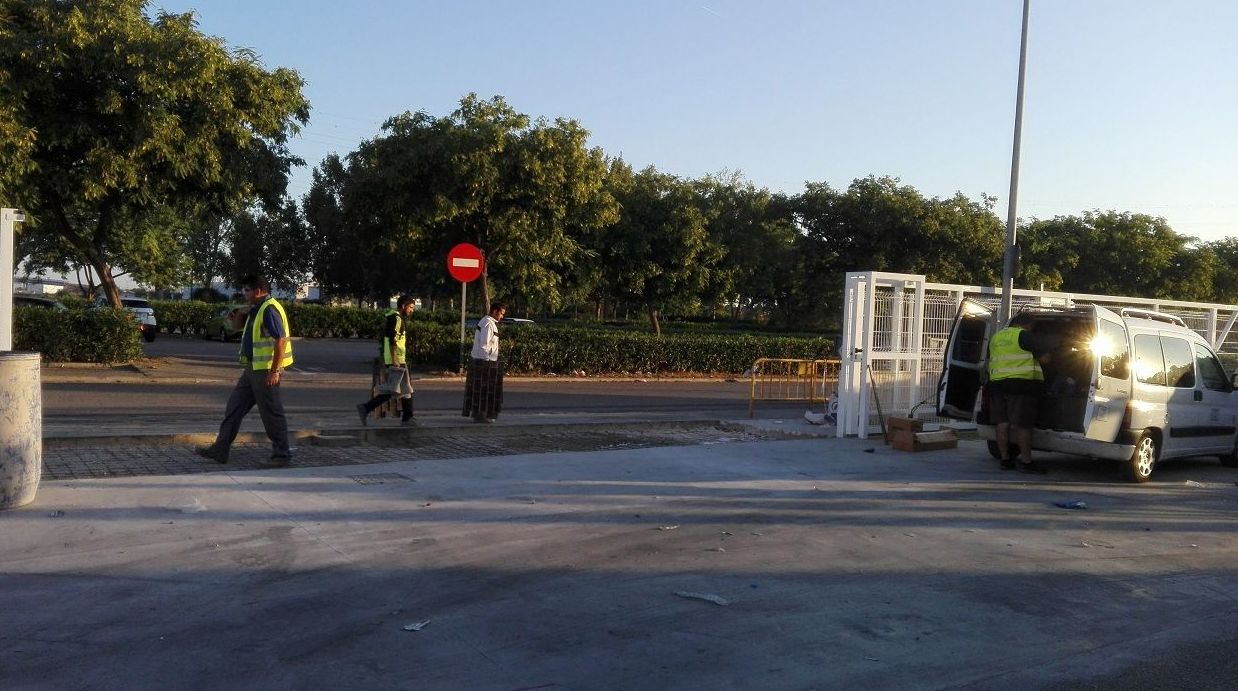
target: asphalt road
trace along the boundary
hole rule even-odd
[[[45,377],[43,406],[46,423],[77,429],[102,428],[119,425],[174,425],[189,430],[200,419],[204,429],[215,426],[237,375],[236,344],[166,335],[144,346],[150,360],[143,366],[148,376],[114,380],[84,370],[70,382]],[[523,378],[510,376],[505,383],[504,413],[589,416],[602,419],[609,415],[639,414],[646,417],[688,419],[733,419],[747,417],[749,386],[746,381],[711,379],[611,379],[556,377]],[[296,341],[296,364],[285,380],[284,401],[294,427],[320,427],[355,422],[354,405],[368,399],[374,342],[361,340],[324,339]],[[416,371],[415,409],[418,417],[458,417],[463,400],[462,378]],[[762,416],[800,416],[805,406],[762,404],[758,409]]]

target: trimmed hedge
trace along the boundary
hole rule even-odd
[[[681,333],[666,333],[660,338],[650,333],[578,322],[551,326],[509,326],[501,328],[502,354],[510,373],[570,373],[579,369],[589,373],[741,373],[750,367],[760,357],[816,359],[833,356],[834,341],[825,337],[777,335],[756,332],[724,333],[703,329]],[[334,307],[293,303],[285,305],[293,334],[302,338],[360,338],[377,342],[384,324],[384,310],[353,307]],[[461,360],[458,314],[445,321],[447,314],[418,311],[414,313],[408,339],[408,358],[411,364],[449,370],[457,369]],[[161,330],[190,334],[204,334],[206,323],[216,315],[221,305],[194,301],[152,301]]]
[[[44,361],[63,362],[89,362],[109,364],[129,361],[143,356],[139,331],[132,316],[124,310],[92,309],[53,310],[39,307],[19,306],[14,309],[14,350],[40,352]]]
[[[155,312],[156,322],[160,331],[167,333],[179,333],[189,335],[200,335],[205,333],[207,323],[214,318],[225,305],[217,303],[210,303],[199,301],[150,301]]]
[[[664,374],[695,373],[742,373],[760,357],[815,359],[831,357],[834,346],[830,339],[751,335],[667,334],[659,338],[653,334],[573,329],[554,330],[530,327],[502,329],[501,334],[501,349],[508,371],[534,373],[583,371],[590,373],[641,373]]]

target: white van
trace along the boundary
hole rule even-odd
[[[1032,439],[1033,449],[1123,461],[1131,480],[1146,483],[1158,461],[1191,456],[1220,456],[1223,466],[1238,467],[1238,382],[1228,376],[1208,342],[1173,315],[1127,308],[1117,313],[1094,304],[1061,309],[1033,308],[1022,310],[1034,317],[1036,331],[1061,336],[1061,346],[1042,364],[1045,386]],[[983,386],[987,371],[988,340],[994,332],[995,314],[980,302],[962,301],[947,346],[938,392],[938,415],[976,421],[981,437],[989,441],[989,452],[998,458],[995,430],[989,419],[989,402]]]

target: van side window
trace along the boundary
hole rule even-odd
[[[1159,337],[1151,335],[1136,335],[1134,339],[1135,372],[1138,381],[1143,383],[1164,386],[1166,382],[1164,362],[1161,349],[1161,343]]]
[[[1184,339],[1162,336],[1161,343],[1164,354],[1165,368],[1167,377],[1166,384],[1171,387],[1182,388],[1195,388],[1195,359],[1190,342]]]
[[[1229,380],[1222,365],[1214,354],[1206,348],[1198,344],[1194,344],[1196,364],[1202,384],[1206,389],[1223,392],[1228,392],[1232,390]]]
[[[1121,379],[1127,379],[1129,375],[1129,366],[1130,356],[1125,329],[1121,326],[1112,322],[1101,320],[1099,324],[1098,339],[1103,346],[1101,353],[1100,372],[1103,376]]]

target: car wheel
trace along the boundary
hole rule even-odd
[[[156,332],[153,330],[144,330],[142,333],[145,341],[149,343],[155,341],[156,337]]]
[[[1133,482],[1140,483],[1146,483],[1149,479],[1159,454],[1159,443],[1155,435],[1148,433],[1144,433],[1139,440],[1127,466],[1128,475]]]

